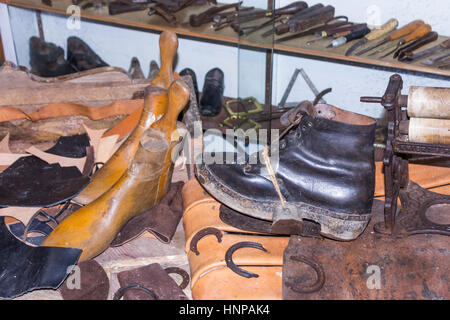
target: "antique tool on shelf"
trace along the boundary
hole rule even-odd
[[[448,66],[448,58],[450,55],[450,51],[448,51],[444,53],[432,58],[428,59],[425,61],[421,63],[421,64],[429,66],[440,67]]]
[[[233,3],[234,4],[225,5],[218,7],[214,7],[210,8],[203,12],[197,15],[194,14],[189,17],[189,24],[193,27],[198,27],[206,23],[213,22],[215,16],[221,12],[230,9],[236,9],[242,4],[242,0],[241,2]]]
[[[148,15],[150,16],[154,14],[158,14],[160,16],[170,24],[175,26],[175,25],[179,24],[175,15],[169,11],[168,11],[166,7],[162,5],[155,5],[148,11]]]
[[[383,97],[361,97],[361,102],[380,103],[387,110],[388,122],[388,133],[384,157],[385,193],[384,222],[377,224],[374,228],[376,232],[388,234],[398,237],[421,233],[432,233],[450,235],[450,225],[434,223],[427,218],[426,213],[431,206],[439,204],[450,204],[450,196],[439,194],[426,190],[409,180],[408,169],[408,155],[420,155],[424,157],[440,156],[446,158],[450,157],[450,135],[449,128],[450,110],[448,106],[450,99],[450,88],[411,87],[408,95],[401,95],[403,84],[401,76],[396,74],[391,77],[385,93]],[[431,123],[446,123],[440,131],[427,125]],[[397,214],[397,200],[399,196],[402,203],[402,207]],[[448,210],[443,212],[448,214]]]
[[[307,7],[306,3],[302,1],[298,1],[273,11],[261,10],[251,10],[243,11],[247,8],[240,9],[225,16],[219,15],[214,17],[215,24],[213,25],[216,31],[228,26],[231,26],[238,34],[243,35],[245,29],[253,29],[246,34],[249,34],[261,29],[268,25],[277,21],[277,22],[282,20],[282,16],[291,15],[300,11]],[[242,27],[242,23],[247,23],[256,20],[262,19],[263,18],[271,18],[270,20],[259,25],[250,27]]]
[[[382,58],[386,57],[394,52],[395,52],[403,45],[409,43],[426,35],[431,31],[431,26],[427,24],[426,24],[424,25],[423,25],[417,29],[407,37],[403,38],[397,43],[396,47],[380,57],[381,58]]]
[[[332,41],[327,47],[328,48],[335,48],[345,44],[353,40],[362,38],[363,37],[371,32],[367,25],[363,25],[357,29],[353,30],[352,32],[347,35],[338,38]]]
[[[348,17],[344,16],[337,16],[339,17],[334,17],[331,19],[327,21],[322,25],[302,32],[291,35],[290,35],[277,39],[276,42],[280,42],[301,38],[309,35],[313,35],[319,32],[325,32],[328,30],[332,30],[338,27],[341,27],[347,25],[351,25],[353,24],[348,22]],[[337,22],[332,23],[330,22],[335,21]],[[341,22],[340,19],[344,19]]]
[[[287,22],[278,25],[273,29],[268,31],[262,34],[263,38],[274,34],[275,33],[278,35],[288,32],[297,32],[301,30],[294,31],[296,24],[297,26],[299,22],[316,17],[320,18],[317,16],[324,12],[324,5],[320,3],[305,9],[291,16]],[[328,12],[331,8],[327,8],[325,11]],[[316,24],[320,24],[319,20]],[[328,19],[324,19],[323,23],[324,22]]]
[[[322,24],[328,21],[334,17],[335,9],[333,6],[328,5],[328,6],[320,8],[311,11],[300,18],[288,21],[288,23],[279,25],[275,27],[275,33],[278,35],[283,34],[287,32],[293,33],[302,31],[310,28],[314,26]]]
[[[387,43],[392,41],[397,40],[411,33],[420,26],[426,24],[421,20],[416,20],[409,23],[403,27],[395,31],[388,36],[382,40],[356,53],[357,56],[359,56],[374,49]],[[381,52],[381,50],[373,53],[374,54]]]
[[[337,39],[344,36],[348,35],[353,31],[361,27],[367,25],[365,24],[352,24],[348,25],[345,25],[337,28],[324,31],[320,32],[318,32],[315,34],[318,39],[311,40],[307,42],[306,41],[306,45],[311,46],[310,45],[319,41],[321,41],[329,39]]]
[[[370,41],[372,41],[382,37],[383,36],[396,29],[398,25],[398,20],[396,19],[391,19],[388,21],[383,25],[379,28],[372,31],[357,42],[351,47],[350,47],[344,55],[348,56],[358,48],[364,45]]]
[[[427,24],[423,24],[417,23],[415,27],[410,29],[408,33],[407,34],[396,39],[394,40],[399,40],[391,43],[386,47],[382,48],[371,53],[369,56],[373,56],[377,54],[381,53],[387,50],[389,50],[389,52],[385,56],[389,55],[395,51],[400,47],[405,44],[414,40],[426,34],[431,31],[431,27]],[[400,34],[400,31],[398,34],[394,33],[396,32],[392,33],[397,35]],[[394,48],[390,50],[393,46]]]
[[[429,33],[422,37],[414,41],[409,44],[402,47],[395,52],[393,57],[398,59],[399,61],[403,61],[405,57],[406,54],[412,52],[417,49],[437,40],[438,38],[438,33],[436,32],[429,32]]]
[[[147,3],[126,3],[126,4],[121,1],[113,1],[108,4],[108,11],[110,15],[114,15],[128,12],[141,11],[145,10],[149,7]]]
[[[229,115],[227,118],[223,120],[220,126],[225,126],[231,128],[236,129],[237,126],[232,124],[232,120],[239,120],[239,124],[241,125],[247,122],[253,125],[255,130],[261,128],[261,125],[249,118],[252,115],[259,114],[264,110],[262,105],[253,97],[248,97],[241,99],[241,98],[229,100],[226,102],[224,108]],[[240,108],[244,109],[244,111],[235,111],[230,107],[235,104]],[[248,109],[245,103],[249,103],[255,107],[252,109]]]
[[[422,51],[417,53],[409,52],[405,52],[403,59],[404,61],[413,62],[417,61],[430,56],[434,54],[438,53],[441,51],[445,51],[449,49],[450,49],[450,39],[448,39],[431,48]]]

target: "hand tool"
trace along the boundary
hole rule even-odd
[[[400,48],[395,52],[393,57],[398,59],[400,61],[404,61],[405,57],[405,54],[408,53],[412,52],[417,49],[437,40],[438,38],[438,33],[436,32],[429,32],[429,33],[422,37]]]
[[[357,56],[359,56],[386,43],[399,39],[409,34],[419,27],[420,26],[425,24],[422,20],[416,20],[411,22],[403,27],[395,31],[388,36],[382,40],[373,45],[370,46],[356,53]]]
[[[327,21],[322,25],[302,32],[287,36],[281,38],[276,40],[276,42],[281,42],[295,39],[314,34],[317,32],[321,32],[349,24],[348,19],[348,17],[344,16],[337,16],[339,17],[334,17]],[[333,21],[337,21],[337,22],[333,23],[329,23]],[[337,20],[344,19],[343,21],[339,21]]]
[[[391,50],[387,53],[380,57],[381,58],[382,58],[386,57],[394,52],[398,49],[403,45],[412,41],[418,39],[427,34],[431,31],[431,26],[427,24],[425,24],[416,29],[416,30],[406,37],[402,38],[397,44],[394,49]]]
[[[166,7],[162,5],[155,5],[149,10],[148,15],[152,15],[155,13],[157,13],[159,15],[170,24],[173,25],[177,25],[177,20],[176,16],[169,11],[168,11]]]
[[[409,52],[405,53],[405,58],[403,59],[409,62],[414,62],[439,52],[442,51],[450,49],[450,39],[447,39],[438,45],[422,51],[417,53]]]
[[[278,35],[283,34],[287,32],[293,33],[305,30],[314,26],[322,24],[334,17],[335,9],[333,6],[329,5],[328,6],[320,8],[303,17],[299,19],[294,20],[285,24],[279,25],[275,27],[275,33]]]
[[[363,25],[349,34],[345,36],[336,39],[331,42],[327,47],[327,48],[334,47],[332,48],[338,47],[355,39],[358,39],[363,37],[372,31],[366,26],[368,25]]]
[[[363,26],[366,26],[366,24],[357,24],[347,23],[349,24],[345,25],[318,32],[314,35],[320,39],[312,40],[311,40],[306,43],[308,46],[315,42],[320,41],[326,39],[332,38],[336,39],[345,36],[349,34],[353,31]]]
[[[324,5],[320,3],[305,9],[297,13],[290,17],[290,18],[287,22],[277,26],[279,28],[287,29],[286,33],[289,29],[289,24],[296,20],[304,18],[310,16],[314,16],[315,12],[321,8],[325,7],[324,6]],[[275,29],[272,29],[261,35],[265,37],[269,36],[276,32]]]
[[[421,63],[421,64],[429,66],[433,66],[440,63],[443,60],[447,57],[450,56],[450,51],[448,51],[446,52],[441,54],[437,56],[431,58]]]
[[[144,10],[148,8],[148,4],[125,4],[119,1],[114,1],[109,3],[108,7],[108,11],[110,15],[114,15],[128,12],[139,11]]]
[[[372,31],[357,42],[351,47],[350,47],[344,55],[348,56],[358,48],[364,45],[370,41],[376,40],[376,39],[380,38],[385,35],[397,28],[398,24],[398,20],[396,19],[390,19],[383,25],[379,28]]]
[[[197,15],[194,14],[189,17],[189,22],[192,27],[198,27],[205,23],[207,23],[212,22],[214,18],[218,13],[228,9],[235,8],[239,7],[242,3],[242,1],[235,3],[218,7],[214,7],[210,8],[203,12]]]

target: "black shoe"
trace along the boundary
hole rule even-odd
[[[67,59],[72,66],[76,71],[83,71],[101,67],[110,66],[102,60],[86,43],[79,38],[73,36],[68,38],[67,43]]]
[[[276,176],[270,176],[262,158],[257,164],[197,164],[196,171],[199,182],[219,201],[233,209],[250,216],[275,222],[290,220],[302,221],[306,219],[320,224],[322,235],[341,240],[352,240],[362,233],[370,220],[375,184],[374,142],[376,123],[374,119],[342,110],[325,104],[316,105],[317,115],[303,115],[297,127],[279,141],[279,163],[273,166]],[[279,186],[280,194],[275,190],[274,180]],[[331,119],[323,118],[327,114],[332,114]],[[216,154],[215,159],[222,157]],[[227,160],[223,154],[223,161]]]
[[[202,92],[202,96],[199,104],[200,108],[200,113],[204,116],[215,116],[219,114],[221,110],[222,106],[223,95],[224,89],[224,74],[222,70],[218,68],[214,68],[206,74],[203,88]]]
[[[60,47],[56,46],[55,44],[46,42],[37,37],[31,37],[29,41],[30,49],[30,64],[32,73],[42,77],[55,77],[77,72],[72,67],[69,62],[64,59],[64,50]]]

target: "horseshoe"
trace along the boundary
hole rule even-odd
[[[298,284],[298,280],[294,278],[293,282],[287,282],[286,285],[288,288],[295,292],[305,294],[313,293],[319,291],[323,286],[325,282],[325,273],[323,267],[319,264],[313,261],[302,255],[297,256],[291,256],[290,259],[297,262],[301,262],[306,264],[313,268],[317,275],[317,281],[310,286],[302,286]]]
[[[176,267],[169,267],[164,270],[168,273],[166,274],[170,274],[174,273],[179,275],[183,278],[182,282],[179,286],[182,290],[186,288],[188,286],[190,279],[189,274],[184,270],[180,268]]]
[[[232,259],[232,256],[235,251],[241,248],[247,247],[250,248],[254,248],[263,251],[268,252],[261,244],[253,242],[240,242],[231,246],[227,251],[225,255],[225,260],[228,268],[229,268],[234,272],[243,277],[248,278],[256,278],[260,275],[245,270],[235,265],[235,264]]]
[[[159,300],[159,298],[153,290],[149,289],[146,287],[136,284],[131,284],[124,287],[119,288],[116,292],[113,297],[113,300],[120,300],[127,290],[132,289],[138,289],[143,291],[150,295],[155,299],[153,300]]]
[[[201,254],[200,253],[197,248],[197,243],[204,237],[209,234],[215,235],[219,244],[222,240],[222,235],[221,231],[217,229],[212,227],[208,227],[201,230],[194,235],[191,241],[190,246],[190,250],[196,254],[197,255]]]

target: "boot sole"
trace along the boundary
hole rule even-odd
[[[257,218],[265,220],[272,221],[284,218],[294,219],[300,221],[304,219],[315,221],[321,225],[321,234],[322,236],[342,241],[350,241],[356,239],[366,228],[370,220],[371,214],[357,214],[337,212],[300,202],[294,203],[287,203],[287,210],[282,210],[282,205],[280,201],[257,201],[246,198],[221,184],[209,172],[203,164],[197,164],[196,169],[197,177],[202,186],[215,198],[220,202],[233,209],[244,214]]]

